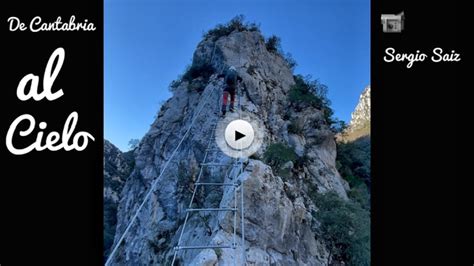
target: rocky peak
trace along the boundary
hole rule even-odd
[[[348,129],[353,132],[357,130],[361,130],[365,128],[370,130],[371,113],[370,112],[371,108],[370,107],[371,100],[370,99],[370,86],[367,86],[362,93],[359,98],[358,103],[354,111],[351,115],[351,120]]]
[[[245,187],[244,208],[248,212],[245,219],[245,244],[248,263],[252,265],[327,265],[328,252],[322,239],[318,237],[313,228],[317,222],[311,213],[316,209],[311,194],[332,191],[336,192],[341,198],[346,199],[348,186],[336,169],[336,145],[333,134],[324,117],[323,111],[315,107],[296,108],[289,98],[290,91],[295,82],[292,71],[282,55],[267,50],[263,36],[257,31],[237,30],[217,38],[206,38],[199,43],[193,56],[192,73],[187,73],[172,85],[173,96],[164,103],[149,131],[142,140],[135,154],[135,167],[125,183],[119,205],[116,242],[124,230],[153,182],[158,176],[190,125],[193,117],[202,106],[203,108],[188,136],[167,169],[160,178],[156,189],[126,236],[114,260],[114,264],[142,265],[147,264],[169,265],[181,231],[186,209],[209,141],[214,138],[214,126],[221,118],[218,110],[224,83],[216,77],[227,67],[235,66],[245,85],[240,96],[243,119],[258,121],[263,127],[264,142],[252,159],[245,159],[243,172],[234,176],[225,174],[236,170],[232,168],[205,169],[206,182],[232,182],[236,179]],[[189,218],[182,242],[191,245],[201,245],[229,243],[234,227],[230,214],[197,213]],[[184,265],[227,265],[233,262],[235,250],[205,249],[180,253],[178,261]],[[235,195],[227,188],[218,187],[207,189],[196,194],[195,204],[200,207],[215,207],[224,206],[233,200]],[[264,159],[267,148],[276,143],[289,147],[296,155],[280,168]],[[219,150],[207,155],[207,161],[225,164],[233,161]],[[240,235],[240,224],[235,229]]]

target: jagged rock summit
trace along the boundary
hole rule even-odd
[[[367,86],[361,94],[357,105],[354,111],[351,115],[351,120],[348,127],[348,132],[354,132],[359,131],[363,134],[370,134],[371,108],[371,99],[370,86]]]
[[[224,81],[215,78],[228,66],[235,66],[245,85],[241,95],[241,108],[243,119],[256,119],[263,125],[264,141],[259,151],[250,158],[245,159],[243,172],[234,176],[225,174],[236,170],[231,168],[206,168],[203,175],[208,182],[230,182],[233,177],[244,187],[245,231],[245,260],[248,265],[327,265],[330,255],[323,240],[316,232],[319,223],[312,214],[317,209],[313,200],[313,194],[334,190],[342,199],[347,199],[348,186],[336,169],[336,145],[333,134],[322,110],[315,107],[290,101],[291,88],[296,82],[287,60],[277,52],[269,50],[260,31],[242,29],[218,36],[208,36],[198,44],[190,70],[172,84],[173,96],[163,104],[156,119],[135,152],[135,165],[123,188],[118,209],[115,242],[119,239],[152,183],[157,178],[187,129],[198,110],[203,107],[193,126],[169,166],[160,178],[156,189],[139,214],[137,220],[130,229],[113,260],[113,265],[170,265],[183,223],[185,214],[208,142],[214,138],[214,125],[221,118],[218,110]],[[188,245],[201,245],[230,243],[234,226],[231,213],[208,213],[194,213],[187,222],[182,241]],[[233,249],[208,249],[180,252],[176,265],[230,265],[237,253],[237,262],[241,263],[240,251],[236,253]],[[234,200],[234,194],[228,188],[216,187],[197,192],[194,207],[223,207]],[[273,145],[281,145],[293,151],[295,155],[289,157],[288,161],[277,164],[268,159],[268,150]],[[224,164],[233,160],[219,151],[209,154],[207,160]],[[235,228],[240,237],[241,229],[238,223]]]

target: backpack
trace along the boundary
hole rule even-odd
[[[225,81],[228,86],[232,86],[236,85],[237,75],[236,71],[228,70],[225,77]]]

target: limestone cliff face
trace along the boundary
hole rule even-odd
[[[221,71],[231,65],[235,66],[247,89],[242,92],[241,102],[244,119],[256,119],[263,125],[264,141],[259,151],[250,159],[245,159],[243,173],[226,175],[237,170],[232,168],[210,168],[203,172],[208,182],[238,181],[244,188],[246,262],[250,265],[326,265],[329,256],[324,244],[313,230],[318,223],[311,214],[316,209],[310,193],[335,191],[343,198],[347,198],[347,184],[340,176],[335,166],[336,148],[334,137],[320,110],[310,107],[299,110],[294,108],[288,98],[289,91],[294,82],[292,71],[285,60],[280,55],[267,51],[263,37],[258,31],[236,31],[215,40],[208,38],[199,43],[193,58],[193,65],[211,64],[216,72],[208,78],[198,77],[191,80],[179,80],[172,86],[173,95],[162,107],[155,121],[135,152],[135,168],[125,183],[118,208],[116,242],[125,229],[152,183],[158,176],[191,122],[193,116],[202,105],[202,110],[190,132],[167,169],[160,178],[156,189],[139,214],[136,222],[131,228],[113,261],[117,265],[169,265],[181,230],[185,213],[208,141],[214,137],[214,124],[220,119],[218,111],[223,81],[216,78]],[[229,243],[234,227],[231,213],[196,213],[189,218],[183,237],[184,244],[201,245]],[[211,250],[213,249],[180,252],[178,260],[181,265],[228,265],[232,263],[235,255],[233,249]],[[291,147],[299,157],[298,162],[285,164],[290,173],[283,175],[263,162],[263,153],[273,143],[283,143]],[[197,193],[195,202],[198,207],[211,207],[226,206],[234,200],[234,194],[227,188],[215,187]],[[218,150],[209,154],[208,161],[227,163],[233,160]],[[288,126],[293,123],[301,129],[296,133],[289,133]],[[241,231],[240,223],[235,227],[240,238]],[[236,262],[241,263],[240,252]]]
[[[117,208],[120,198],[120,194],[123,188],[126,179],[131,172],[133,165],[133,160],[129,153],[123,153],[109,141],[104,140],[104,189],[103,193],[104,199],[104,254],[107,255],[112,244],[115,232]]]
[[[361,136],[370,134],[370,126],[371,116],[370,109],[371,111],[370,105],[371,101],[370,92],[370,86],[367,86],[361,94],[359,98],[359,101],[354,111],[351,115],[351,120],[348,127],[347,132],[354,134],[359,133],[357,134]]]

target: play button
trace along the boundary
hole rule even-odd
[[[225,140],[228,145],[233,149],[238,150],[242,150],[248,148],[252,143],[254,139],[254,131],[251,124],[244,120],[238,119],[233,121],[228,124],[225,130]]]
[[[236,131],[235,132],[235,141],[239,140],[244,137],[247,135],[240,133],[242,132]]]
[[[264,139],[264,127],[261,120],[252,113],[243,111],[241,112],[229,113],[222,119],[217,122],[216,128],[214,133],[215,137],[215,142],[219,150],[226,155],[233,158],[247,158],[259,151]]]

